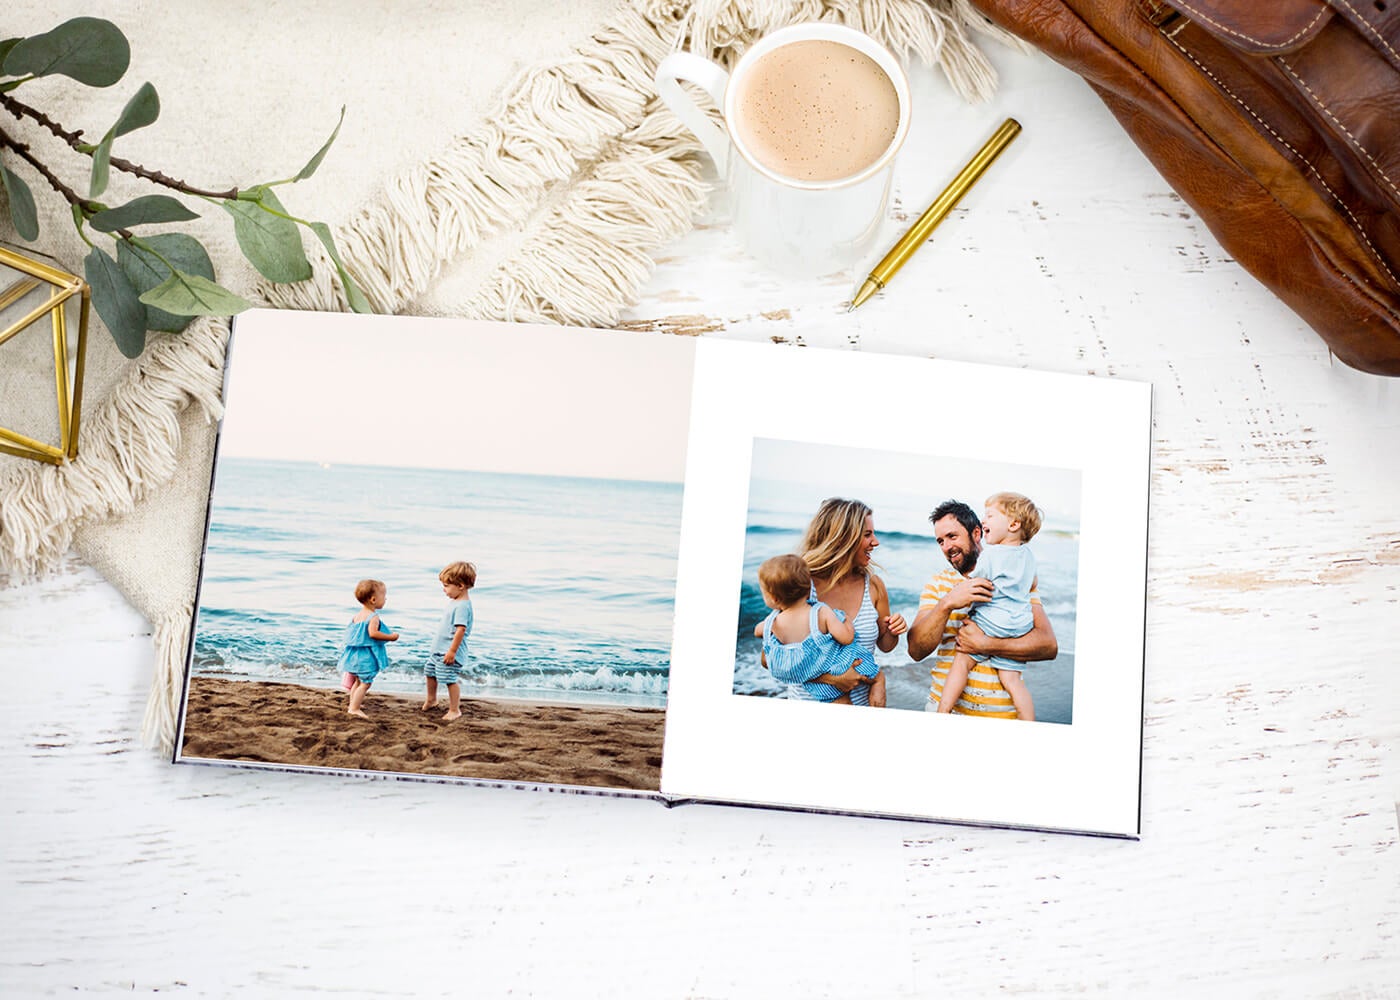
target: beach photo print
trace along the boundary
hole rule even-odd
[[[733,679],[734,694],[917,711],[945,711],[975,717],[1072,724],[1081,476],[1078,470],[989,462],[961,457],[899,453],[760,438],[753,443]],[[955,664],[958,634],[967,622],[989,642],[1006,640],[996,652],[968,651],[969,662]],[[981,588],[964,580],[987,580]]]
[[[489,323],[255,311],[236,319],[226,376],[226,413],[221,425],[177,760],[657,792],[660,779],[694,348],[689,339]]]

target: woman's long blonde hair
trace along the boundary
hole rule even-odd
[[[859,501],[833,497],[823,501],[807,528],[801,547],[801,554],[812,576],[827,580],[830,587],[849,574],[865,571],[856,569],[857,552],[864,532],[865,518],[873,513],[870,507]]]

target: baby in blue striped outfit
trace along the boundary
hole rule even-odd
[[[755,629],[755,635],[763,638],[762,661],[774,678],[790,686],[789,690],[806,700],[851,704],[850,694],[818,678],[834,678],[854,669],[862,678],[873,679],[879,674],[878,665],[865,660],[863,647],[852,645],[855,636],[854,629],[840,610],[810,599],[811,577],[806,563],[800,556],[789,554],[768,559],[759,567],[759,583],[765,604],[773,610]]]

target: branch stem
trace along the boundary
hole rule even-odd
[[[59,193],[84,219],[103,210],[105,206],[92,200],[84,198],[54,175],[30,150],[27,145],[18,141],[0,128],[0,148],[9,148],[38,172],[58,194]],[[116,236],[123,239],[130,239],[133,234],[127,229],[114,230]],[[82,228],[79,224],[79,232],[82,233]]]
[[[238,197],[239,189],[235,187],[221,191],[200,188],[178,179],[116,156],[110,156],[109,161],[111,166],[159,185],[191,195],[232,200]],[[68,130],[39,110],[30,107],[6,94],[0,94],[0,106],[7,110],[19,120],[28,117],[65,142],[76,151],[90,156],[91,152],[83,153],[84,144],[82,130]]]
[[[49,184],[53,189],[63,196],[68,203],[79,208],[85,213],[91,216],[105,207],[94,201],[82,197],[70,187],[62,182],[51,170],[30,151],[29,146],[16,140],[0,128],[0,147],[10,148],[22,159],[29,163]]]

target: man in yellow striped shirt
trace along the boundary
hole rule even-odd
[[[1030,596],[1034,621],[1031,631],[1017,638],[994,638],[985,635],[974,622],[963,622],[972,604],[990,600],[993,585],[984,578],[969,578],[982,548],[981,520],[968,505],[951,499],[939,505],[930,516],[937,542],[950,567],[934,574],[922,592],[919,610],[906,638],[909,654],[916,662],[936,653],[931,669],[930,701],[924,709],[936,711],[954,651],[1002,656],[1023,662],[1054,659],[1059,647],[1034,585]],[[954,713],[989,718],[1016,718],[1015,709],[994,668],[974,662],[965,691],[953,708]]]

